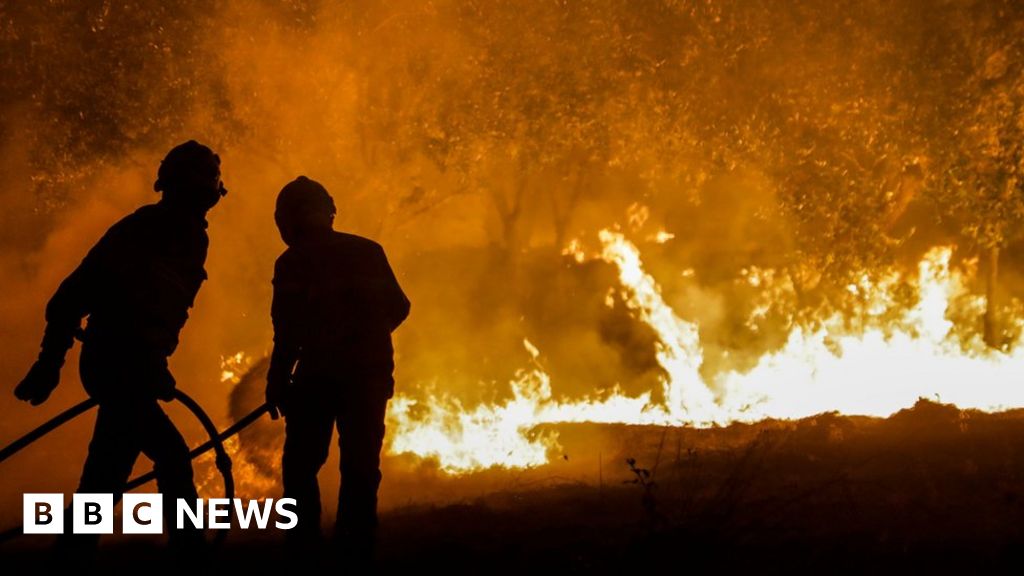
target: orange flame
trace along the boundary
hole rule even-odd
[[[1019,348],[1006,353],[989,349],[978,338],[964,342],[946,315],[954,298],[980,310],[985,298],[968,296],[963,274],[950,268],[950,248],[934,248],[921,260],[916,282],[920,298],[885,329],[880,326],[851,333],[838,313],[815,331],[795,327],[782,349],[766,355],[749,372],[725,371],[706,381],[699,371],[704,356],[697,325],[679,317],[663,298],[658,283],[644,270],[638,248],[617,231],[600,231],[601,252],[590,257],[575,240],[565,251],[580,262],[595,256],[616,266],[626,306],[636,318],[650,326],[658,336],[656,355],[666,375],[662,380],[664,403],[653,403],[651,392],[632,397],[616,389],[600,397],[569,400],[553,398],[549,377],[538,362],[539,352],[528,340],[523,342],[533,359],[531,368],[520,370],[511,384],[512,400],[467,409],[454,397],[431,395],[422,400],[397,395],[389,410],[390,451],[436,459],[444,471],[459,473],[497,466],[518,468],[542,465],[558,445],[556,432],[536,433],[538,425],[577,422],[707,426],[774,418],[798,418],[831,411],[884,417],[912,405],[919,397],[935,397],[958,406],[992,411],[1024,405],[1024,386],[1018,382],[1024,360]],[[868,314],[878,316],[894,307],[893,289],[899,278],[896,274],[874,281],[866,277],[848,288],[866,299]],[[782,288],[774,283],[771,270],[747,269],[745,276],[752,286],[765,288],[766,297],[775,297]],[[764,314],[766,304],[755,309],[751,321]]]

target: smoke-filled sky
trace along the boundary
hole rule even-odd
[[[1024,9],[1013,0],[816,1],[572,1],[179,2],[139,1],[0,3],[0,378],[1,444],[81,398],[74,354],[63,371],[64,382],[44,408],[30,408],[9,394],[37,353],[46,300],[109,225],[158,196],[151,190],[159,160],[173,145],[195,138],[219,152],[228,195],[210,214],[209,280],[202,289],[172,364],[178,383],[226,423],[228,387],[219,382],[222,357],[241,351],[258,358],[270,345],[270,280],[274,259],[284,249],[271,220],[275,194],[300,173],[322,182],[336,198],[338,227],[382,242],[412,303],[412,317],[397,333],[399,391],[444,390],[473,404],[508,393],[500,385],[529,360],[522,338],[537,344],[560,394],[578,394],[619,384],[627,390],[649,390],[659,376],[654,333],[619,306],[606,306],[616,273],[604,262],[577,263],[561,252],[573,240],[593,247],[599,229],[618,226],[640,247],[648,268],[679,315],[700,325],[707,371],[739,367],[782,344],[791,328],[837,309],[856,315],[858,302],[847,286],[867,271],[906,267],[935,244],[956,245],[955,263],[980,269],[976,290],[1011,310],[1019,281],[1024,119]],[[90,422],[82,419],[27,454],[0,497],[72,486],[77,477]],[[767,311],[756,331],[747,322],[756,299],[743,277],[753,269],[774,271],[793,295]],[[999,321],[999,310],[963,322],[997,348],[1015,343],[1015,324]],[[660,230],[675,236],[661,243],[653,240]],[[54,466],[52,456],[75,464]]]

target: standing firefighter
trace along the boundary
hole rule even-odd
[[[176,383],[166,362],[177,346],[179,334],[206,274],[204,268],[208,244],[206,214],[226,192],[220,178],[220,158],[205,146],[191,140],[172,149],[160,165],[154,189],[162,194],[161,201],[141,208],[113,225],[60,286],[46,307],[46,328],[39,357],[14,394],[36,406],[45,401],[59,382],[61,367],[76,335],[83,340],[79,371],[85,391],[99,403],[95,427],[77,493],[111,493],[119,500],[140,451],[153,461],[166,516],[172,519],[176,497],[193,503],[197,496],[188,448],[183,438],[157,402],[172,400]],[[202,544],[200,531],[171,529],[170,544],[176,551],[195,552]],[[60,545],[91,556],[98,541],[98,535],[71,535],[68,526]],[[89,317],[83,333],[80,321]]]
[[[410,303],[399,286],[381,246],[369,239],[332,230],[336,207],[324,186],[302,176],[283,187],[276,202],[275,220],[287,248],[275,264],[272,312],[274,343],[266,390],[267,402],[286,416],[286,437],[282,462],[284,496],[297,499],[298,526],[288,533],[295,543],[310,544],[319,539],[321,508],[317,473],[327,459],[334,426],[339,434],[341,479],[335,535],[345,552],[342,562],[362,562],[371,559],[377,522],[376,509],[386,406],[394,391],[392,333],[408,316]]]

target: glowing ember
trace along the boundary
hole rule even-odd
[[[237,384],[241,377],[248,369],[251,363],[251,359],[246,356],[244,352],[240,351],[232,355],[225,357],[221,357],[221,372],[220,381],[223,383]]]

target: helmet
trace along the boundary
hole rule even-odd
[[[300,176],[284,186],[277,197],[274,217],[277,225],[283,235],[294,235],[303,233],[302,228],[319,223],[325,223],[330,224],[331,220],[336,213],[336,209],[333,199],[324,187],[319,183],[304,176]]]
[[[227,191],[220,180],[220,158],[208,147],[192,139],[171,149],[160,164],[154,190],[166,194],[178,195],[183,193],[201,196],[212,195],[216,198],[226,195]]]

